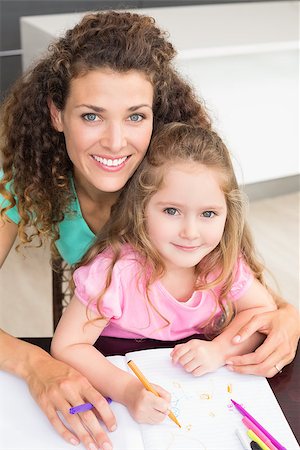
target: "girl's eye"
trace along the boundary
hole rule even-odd
[[[203,216],[201,217],[210,218],[211,218],[215,216],[215,213],[212,211],[204,211],[201,215]]]
[[[171,208],[171,207],[169,208],[165,208],[164,211],[166,214],[171,215],[176,215],[178,212],[179,211],[175,208]]]
[[[130,121],[135,122],[140,122],[144,117],[143,115],[135,113],[136,114],[131,114],[133,115],[129,116]]]
[[[97,120],[98,118],[98,116],[94,113],[87,113],[82,116],[85,120],[89,122],[93,122]]]

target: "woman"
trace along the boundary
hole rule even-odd
[[[174,121],[195,124],[210,128],[210,122],[204,109],[194,96],[190,87],[181,79],[172,66],[175,51],[163,32],[156,27],[153,19],[135,14],[109,12],[85,16],[82,21],[50,47],[48,54],[17,82],[2,108],[2,150],[3,176],[0,184],[2,225],[0,229],[0,265],[2,265],[18,234],[22,243],[30,243],[34,237],[28,233],[28,226],[40,240],[50,239],[53,255],[58,253],[71,264],[79,261],[109,216],[111,208],[125,184],[143,159],[152,135],[160,124]],[[20,341],[2,332],[0,336],[1,348],[0,367],[24,378],[33,396],[61,436],[75,445],[80,441],[90,450],[100,446],[109,449],[111,444],[93,412],[89,411],[80,417],[68,413],[70,407],[87,401],[93,403],[108,429],[112,430],[117,424],[105,400],[82,375],[69,366],[55,360],[39,348]],[[240,331],[241,339],[257,330],[269,335],[265,343],[254,355],[243,356],[242,365],[234,368],[241,371],[269,374],[276,363],[281,368],[293,358],[298,337],[297,316],[290,305],[283,305],[277,312],[259,316]],[[57,415],[58,409],[75,432],[70,432]],[[285,347],[279,347],[283,334],[285,338]]]

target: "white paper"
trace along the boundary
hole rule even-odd
[[[172,394],[171,408],[182,426],[181,430],[167,417],[162,425],[139,425],[133,420],[125,407],[113,401],[111,405],[117,417],[118,427],[117,431],[109,434],[115,450],[241,450],[241,445],[235,433],[236,428],[241,428],[241,415],[231,406],[230,397],[240,403],[283,445],[289,450],[298,450],[299,446],[266,380],[261,377],[234,374],[223,368],[214,373],[196,378],[186,373],[180,368],[172,365],[169,355],[171,349],[154,349],[127,354],[127,359],[132,359],[151,382],[161,385]],[[0,372],[0,450],[69,450],[73,449],[84,450],[82,445],[75,447],[65,442],[56,432],[32,398],[24,381],[10,374]],[[111,361],[125,370],[131,371],[126,364],[126,358],[120,357],[109,357]],[[228,392],[228,386],[232,387],[232,393]]]

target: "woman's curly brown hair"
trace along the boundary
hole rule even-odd
[[[119,72],[135,70],[145,73],[154,86],[154,132],[162,124],[176,121],[200,125],[205,128],[210,128],[210,121],[204,108],[196,97],[191,87],[178,74],[172,65],[172,61],[176,53],[165,32],[157,27],[153,18],[137,14],[110,11],[86,15],[81,22],[50,46],[47,55],[18,80],[3,105],[1,111],[1,153],[4,175],[0,183],[0,193],[12,204],[1,211],[1,216],[11,207],[15,205],[15,200],[5,187],[11,181],[13,192],[18,200],[18,210],[21,220],[19,226],[19,236],[22,243],[30,243],[36,234],[39,238],[50,237],[54,253],[54,242],[59,238],[58,223],[63,220],[71,201],[69,178],[72,165],[67,154],[63,133],[56,131],[52,126],[48,104],[51,99],[59,110],[64,110],[72,79],[83,75],[90,71],[104,67]],[[34,233],[29,236],[28,225],[33,226]]]

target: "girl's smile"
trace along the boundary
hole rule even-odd
[[[185,246],[173,243],[172,243],[174,246],[175,247],[179,250],[187,252],[192,252],[198,250],[200,246]]]

